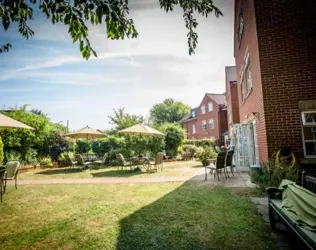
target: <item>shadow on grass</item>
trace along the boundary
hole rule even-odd
[[[34,173],[36,174],[41,175],[47,175],[64,174],[69,174],[78,173],[83,171],[82,168],[64,168],[62,169],[51,169],[43,170],[39,172]]]
[[[91,173],[92,176],[96,178],[107,177],[125,177],[138,176],[142,174],[145,174],[145,172],[139,171],[129,171],[113,169],[114,170],[109,170],[101,172]]]
[[[249,199],[249,191],[246,192],[242,189],[231,189],[220,187],[213,187],[203,182],[188,181],[182,185],[161,198],[135,212],[129,216],[120,221],[120,231],[117,241],[116,250],[151,249],[227,249],[276,249],[275,244],[268,233],[268,229],[264,225],[263,219]]]

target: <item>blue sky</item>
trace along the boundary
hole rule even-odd
[[[197,106],[206,92],[221,93],[225,91],[225,66],[234,64],[233,51],[233,7],[232,0],[217,0],[219,6],[224,13],[224,17],[219,19],[212,16],[207,19],[199,17],[199,44],[195,55],[189,57],[186,38],[186,32],[181,11],[177,9],[172,13],[167,14],[159,9],[158,0],[134,0],[129,2],[131,8],[130,15],[134,20],[140,36],[136,39],[120,41],[109,41],[104,33],[104,26],[91,26],[90,37],[93,46],[98,54],[98,58],[93,58],[88,61],[82,59],[77,44],[73,44],[67,32],[67,28],[61,25],[52,26],[49,22],[40,15],[36,15],[30,24],[36,35],[28,40],[21,37],[15,30],[13,25],[6,33],[1,26],[0,43],[10,41],[14,46],[9,53],[0,55],[0,108],[29,104],[30,108],[41,109],[50,116],[53,121],[65,123],[69,120],[70,129],[76,129],[88,125],[94,128],[103,129],[111,127],[108,117],[115,108],[124,107],[128,113],[147,115],[150,108],[156,103],[161,102],[164,98],[171,97],[181,101],[191,106]]]

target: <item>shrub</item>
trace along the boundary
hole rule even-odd
[[[269,161],[269,162],[262,164],[259,169],[254,170],[250,171],[251,181],[259,186],[259,188],[264,190],[268,187],[279,187],[280,184],[283,179],[287,179],[292,181],[296,181],[298,176],[298,167],[297,165],[292,167],[293,168],[285,167],[281,168],[276,163],[272,161]]]
[[[4,146],[3,143],[1,135],[0,138],[0,165],[3,161],[4,159],[4,155],[3,146]]]
[[[31,148],[27,150],[24,157],[26,165],[27,164],[33,165],[37,164],[38,160],[37,159],[37,150]]]
[[[91,148],[91,142],[87,140],[84,139],[80,140],[82,139],[76,141],[76,153],[80,154],[87,153]]]
[[[204,147],[202,148],[211,147],[215,148],[215,140],[213,139],[191,139],[189,140],[184,140],[183,144],[186,145],[194,145],[198,147]]]
[[[196,155],[196,156],[201,162],[203,166],[205,166],[209,164],[209,159],[213,159],[217,157],[217,153],[215,151],[212,147],[208,147],[204,148],[200,147],[197,152]]]
[[[164,138],[166,154],[170,157],[176,157],[177,155],[178,149],[182,144],[184,140],[185,134],[185,130],[179,124],[175,123],[168,123],[164,124],[158,128],[160,131],[164,132],[165,136]]]
[[[5,157],[6,161],[21,161],[21,153],[17,151],[13,150],[10,150],[5,152]]]
[[[198,150],[198,149],[199,148],[194,145],[186,144],[181,147],[181,151],[180,152],[182,156],[182,159],[186,160],[187,158],[192,159],[196,154]]]
[[[39,162],[41,167],[49,167],[53,166],[52,161],[53,160],[49,157],[44,157],[40,159]]]

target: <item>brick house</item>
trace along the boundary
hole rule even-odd
[[[239,109],[238,94],[237,83],[236,66],[226,66],[225,68],[226,96],[227,110],[227,114],[229,135],[231,138],[233,131],[233,124],[237,124],[240,123]]]
[[[306,162],[303,158],[316,158],[316,43],[316,0],[235,0],[234,47],[234,53],[236,65],[240,123],[249,126],[255,146],[252,151],[254,155],[255,163],[266,161],[281,147],[290,146],[297,158],[302,158],[302,162]]]
[[[186,133],[188,139],[196,139],[213,138],[217,140],[219,145],[224,145],[224,139],[223,135],[227,130],[227,120],[226,99],[225,94],[211,94],[207,93],[204,97],[199,106],[191,110],[190,114],[182,120]]]

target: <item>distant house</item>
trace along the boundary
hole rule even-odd
[[[280,147],[290,146],[297,158],[301,158],[301,163],[316,164],[316,67],[316,56],[315,51],[316,38],[315,34],[316,26],[315,18],[316,8],[315,0],[268,1],[256,0],[235,0],[234,47],[234,53],[236,65],[236,75],[238,94],[239,124],[234,127],[236,134],[236,146],[245,153],[242,155],[245,166],[267,161]]]
[[[190,114],[182,120],[188,139],[199,139],[212,138],[216,139],[219,145],[224,145],[224,135],[227,131],[227,118],[226,99],[225,94],[215,94],[207,93],[204,97],[199,106],[192,109]]]

